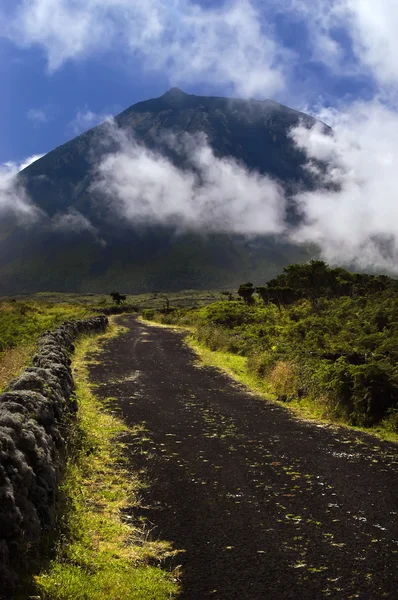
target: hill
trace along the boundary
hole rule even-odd
[[[92,187],[94,169],[117,145],[109,136],[109,124],[104,123],[50,152],[21,172],[20,179],[34,203],[46,214],[46,218],[32,229],[21,229],[11,222],[3,222],[0,228],[0,295],[49,290],[83,292],[100,292],[115,288],[130,293],[158,290],[199,289],[234,286],[244,279],[273,277],[286,263],[309,259],[310,251],[277,240],[269,236],[250,238],[235,234],[181,231],[168,224],[144,223],[140,221],[126,222],[111,218]],[[269,176],[283,185],[286,191],[314,185],[303,167],[305,156],[294,145],[289,135],[290,129],[302,121],[309,127],[316,122],[311,117],[269,100],[263,101],[194,96],[174,88],[159,98],[138,103],[114,118],[114,131],[133,136],[136,142],[146,148],[159,151],[177,164],[184,160],[164,143],[165,134],[171,134],[175,136],[205,134],[216,158],[231,157],[249,169]],[[57,215],[66,213],[70,216],[61,223]]]

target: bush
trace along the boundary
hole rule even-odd
[[[389,410],[397,407],[398,398],[397,394],[398,388],[396,379],[392,367],[386,363],[380,362],[372,362],[362,365],[354,365],[349,363],[346,358],[341,358],[331,364],[326,365],[316,373],[322,388],[323,386],[335,400],[336,411],[347,418],[352,425],[369,426],[379,422],[387,414]]]
[[[147,308],[149,309],[144,309],[142,313],[142,317],[147,320],[154,320],[156,314],[156,310],[151,308]]]

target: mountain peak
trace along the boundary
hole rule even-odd
[[[181,95],[186,96],[187,94],[177,87],[173,87],[164,94],[164,96],[172,96]]]
[[[179,88],[177,87],[173,87],[164,94],[163,97],[164,98],[172,100],[177,100],[182,99],[188,96],[188,95]]]
[[[152,217],[122,218],[122,211],[113,214],[109,208],[109,185],[94,186],[93,164],[100,166],[112,155],[119,157],[119,145],[109,137],[107,128],[99,126],[57,148],[29,166],[19,177],[32,201],[50,217],[41,225],[25,231],[0,221],[0,294],[46,290],[95,292],[109,289],[121,289],[127,292],[146,292],[156,289],[170,290],[237,286],[241,281],[270,279],[276,275],[276,267],[310,255],[300,248],[274,245],[273,238],[256,237],[255,243],[247,244],[245,235],[214,233],[212,229],[197,234],[179,229],[178,221],[162,221]],[[317,182],[316,177],[302,167],[308,159],[294,144],[290,131],[303,120],[310,125],[315,123],[314,119],[275,103],[190,94],[174,87],[160,97],[147,100],[130,107],[115,117],[116,127],[134,140],[134,150],[141,148],[144,159],[147,149],[170,165],[170,186],[176,169],[188,174],[191,163],[183,151],[166,143],[169,135],[176,136],[203,134],[214,153],[214,164],[223,159],[235,161],[253,172],[268,176],[284,186],[288,197],[297,189],[313,189]],[[71,234],[51,228],[50,219],[58,213],[67,215],[77,213],[94,225],[92,229],[70,224]],[[120,169],[112,173],[115,189],[125,193],[119,185]],[[289,224],[295,222],[297,213],[293,207],[289,214]],[[140,174],[135,179],[132,172],[132,185],[141,186]],[[156,175],[148,171],[148,185]],[[192,182],[198,178],[197,170],[192,172]],[[164,202],[162,193],[153,200]],[[105,135],[106,145],[100,143]]]

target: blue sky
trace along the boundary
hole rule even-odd
[[[93,125],[104,116],[117,113],[138,101],[160,95],[174,84],[191,93],[265,97],[270,97],[296,108],[313,112],[321,106],[339,107],[343,103],[371,97],[376,91],[372,70],[356,69],[359,61],[352,52],[350,32],[343,27],[329,26],[326,36],[338,44],[348,68],[344,70],[339,63],[328,64],[329,57],[319,52],[319,41],[314,40],[313,28],[318,27],[316,3],[277,3],[252,0],[218,2],[201,0],[201,14],[195,14],[195,5],[187,0],[147,2],[147,14],[133,12],[124,19],[119,17],[127,4],[135,4],[134,0],[118,0],[112,10],[112,2],[57,0],[3,0],[4,4],[0,10],[0,163],[23,160],[27,156],[45,153]],[[156,65],[159,60],[142,40],[137,44],[131,44],[127,37],[141,34],[131,22],[136,19],[139,24],[156,12],[161,15],[160,21],[168,30],[163,37],[155,42],[155,54],[175,38],[176,32],[171,24],[178,13],[177,21],[183,32],[179,41],[181,54],[192,45],[192,37],[200,35],[200,26],[205,28],[217,18],[217,7],[229,15],[233,7],[247,17],[248,7],[255,12],[252,19],[242,24],[246,31],[240,41],[242,52],[253,53],[256,47],[246,48],[251,29],[257,22],[260,32],[253,44],[273,41],[268,55],[253,60],[253,78],[265,65],[265,71],[270,68],[283,75],[284,82],[281,86],[272,81],[260,85],[250,84],[246,90],[243,81],[245,75],[228,72],[221,77],[200,65],[192,77],[188,64],[186,71],[179,66]],[[239,30],[239,24],[225,30],[221,27],[215,30],[220,45],[219,62],[227,58],[228,50]],[[74,14],[77,22],[89,19],[89,25],[74,44],[82,44],[82,51],[76,54],[67,41],[74,36]],[[90,48],[91,30],[102,23],[107,33],[113,23],[114,33],[101,45],[101,34]],[[62,10],[52,36],[47,33],[53,25],[53,15]],[[197,19],[197,31],[190,31],[189,19]],[[65,37],[60,59],[57,37]],[[99,8],[100,4],[111,7],[108,12]],[[71,20],[63,28],[65,13]],[[251,67],[250,58],[240,67]],[[232,38],[223,44],[222,36]],[[187,50],[187,62],[193,59]],[[308,19],[308,9],[313,12]]]

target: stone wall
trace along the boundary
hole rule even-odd
[[[106,315],[81,320],[66,322],[54,331],[45,333],[39,340],[37,352],[33,359],[33,365],[25,370],[22,375],[12,381],[0,398],[0,599],[12,598],[12,592],[17,582],[17,573],[24,569],[30,554],[38,550],[43,533],[49,531],[54,525],[56,493],[66,458],[66,442],[70,425],[77,410],[77,403],[73,393],[74,386],[70,366],[70,355],[74,349],[73,342],[79,335],[105,332],[108,322]]]

